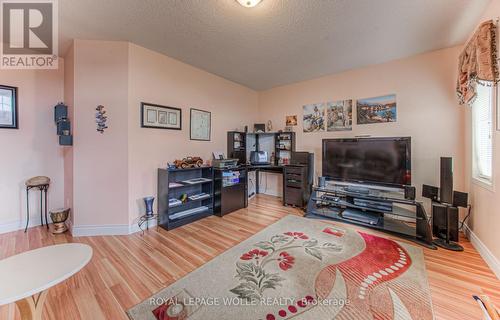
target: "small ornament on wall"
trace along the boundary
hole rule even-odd
[[[107,119],[105,107],[101,105],[100,105],[96,107],[96,121],[97,129],[96,127],[97,132],[104,133],[104,130],[108,128],[107,123]]]

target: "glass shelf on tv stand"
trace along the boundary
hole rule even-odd
[[[353,197],[361,199],[396,202],[403,204],[415,205],[417,201],[413,200],[405,199],[404,192],[399,192],[387,189],[366,188],[358,187],[351,187],[347,185],[341,184],[336,184],[329,182],[325,187],[314,187],[315,191],[340,195]]]

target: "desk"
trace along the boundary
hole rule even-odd
[[[260,185],[259,178],[259,172],[265,172],[280,173],[282,174],[284,170],[284,166],[276,165],[247,165],[244,167],[246,167],[248,171],[255,171],[256,173],[256,187],[255,185],[256,194],[259,194],[259,183]]]
[[[76,243],[49,246],[29,251],[0,260],[0,305],[3,305],[15,302],[19,309],[22,320],[41,320],[45,299],[50,288],[67,279],[82,269],[90,260],[92,256],[92,248],[88,245]]]

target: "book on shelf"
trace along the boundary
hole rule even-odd
[[[169,207],[173,207],[178,206],[182,204],[182,201],[178,200],[180,199],[170,198],[169,201]]]
[[[202,192],[203,193],[194,194],[188,197],[189,199],[194,201],[196,200],[200,200],[205,199],[210,197],[210,195],[206,193]]]
[[[183,181],[181,182],[188,184],[196,184],[206,182],[212,181],[212,179],[204,178],[195,178],[191,179]]]
[[[175,182],[170,182],[169,184],[169,188],[171,188],[182,187],[183,185],[183,184]]]
[[[179,212],[169,216],[169,220],[173,220],[185,217],[199,213],[209,210],[209,207],[207,206],[202,206],[200,207],[194,208]]]

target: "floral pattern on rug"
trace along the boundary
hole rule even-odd
[[[292,216],[287,216],[219,255],[196,270],[188,274],[126,312],[132,320],[212,320],[256,319],[263,320],[373,319],[380,320],[433,320],[432,305],[422,249],[416,246],[344,227],[337,224]]]
[[[293,268],[295,262],[295,258],[293,254],[294,250],[304,250],[312,259],[323,260],[324,253],[333,252],[342,252],[342,245],[337,243],[327,242],[320,245],[318,240],[311,238],[303,232],[292,231],[288,231],[281,234],[272,236],[269,241],[261,241],[255,244],[255,248],[241,255],[240,261],[236,262],[236,278],[240,280],[240,284],[229,291],[242,299],[251,300],[257,300],[263,298],[264,292],[269,289],[276,289],[286,278],[281,274],[269,272],[266,268],[269,264],[276,263],[283,273]],[[336,235],[341,233],[329,233]]]

